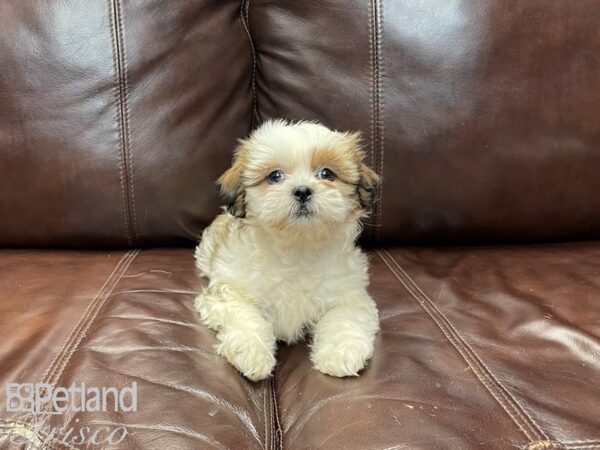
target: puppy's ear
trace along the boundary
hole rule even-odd
[[[365,158],[365,153],[362,147],[363,141],[362,136],[360,132],[349,132],[344,134],[346,142],[346,146],[349,151],[349,156],[355,160],[359,167],[359,179],[356,190],[361,209],[369,212],[372,208],[381,179],[378,174],[361,161]]]
[[[216,182],[220,187],[221,193],[226,203],[227,209],[229,213],[236,217],[241,218],[245,217],[245,191],[242,184],[243,164],[243,157],[241,148],[243,143],[236,149],[232,166],[225,172],[221,176]]]
[[[357,192],[359,201],[362,209],[369,211],[372,209],[373,204],[380,182],[380,176],[370,168],[363,163],[360,163],[360,175],[359,182],[357,186]]]

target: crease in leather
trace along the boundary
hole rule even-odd
[[[379,256],[389,269],[429,316],[442,332],[448,340],[459,353],[482,384],[505,411],[526,437],[532,443],[551,441],[535,421],[529,415],[519,403],[496,378],[479,357],[466,342],[452,324],[422,290],[402,268],[387,250],[375,250]],[[391,263],[399,269],[395,271]]]
[[[249,19],[250,0],[242,0],[240,10],[240,17],[246,33],[248,37],[251,49],[253,64],[252,69],[251,80],[252,102],[252,114],[251,118],[250,129],[254,129],[258,120],[258,109],[256,85],[257,56],[254,41],[251,30]]]
[[[128,92],[127,65],[125,52],[123,30],[122,9],[120,0],[109,0],[111,35],[113,46],[113,55],[117,101],[118,123],[121,159],[120,170],[121,190],[128,245],[134,248],[139,242],[139,232],[136,219],[132,161],[131,152],[129,117]]]
[[[67,366],[73,354],[85,336],[98,314],[100,310],[132,262],[139,253],[139,250],[130,250],[118,261],[113,270],[92,301],[90,302],[65,342],[55,356],[41,378],[41,383],[50,384],[56,384]],[[27,422],[29,424],[35,420],[35,416],[31,416]]]
[[[150,384],[156,385],[184,392],[231,411],[249,430],[257,442],[261,442],[259,434],[251,419],[243,408],[239,407],[225,399],[216,396],[205,390],[197,389],[192,387],[174,383],[169,383],[142,376],[138,373],[115,368],[96,361],[97,365],[106,369],[126,376],[132,379],[140,380]],[[267,405],[263,398],[263,408]],[[119,425],[126,427],[129,425],[124,423]],[[265,399],[266,389],[263,389]],[[265,443],[266,441],[266,433],[265,435]],[[266,415],[266,407],[265,412]]]
[[[382,55],[382,4],[380,0],[371,0],[369,8],[369,47],[371,70],[371,91],[371,166],[378,174],[383,175],[383,129],[382,106],[382,64],[383,60]],[[371,213],[371,218],[369,222],[369,239],[373,245],[379,243],[379,230],[381,226],[383,188],[379,185],[377,195],[373,202],[373,209]]]
[[[562,442],[561,444],[565,449],[572,450],[589,450],[600,449],[600,440],[592,440],[590,441],[576,441]]]
[[[182,435],[196,439],[209,444],[221,450],[229,450],[229,448],[207,435],[201,433],[195,430],[186,429],[182,427],[166,425],[157,423],[155,424],[140,424],[124,423],[100,420],[93,420],[88,423],[94,425],[98,425],[118,427],[124,427],[133,429],[148,430],[153,430],[151,431],[159,430]]]

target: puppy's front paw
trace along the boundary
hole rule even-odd
[[[258,381],[267,378],[271,373],[276,363],[273,346],[264,342],[259,338],[251,334],[238,331],[228,333],[219,333],[220,344],[216,346],[217,353],[224,357],[246,377],[252,381]]]
[[[373,345],[371,341],[367,339],[343,339],[338,342],[334,341],[326,342],[322,341],[313,346],[311,357],[314,367],[322,373],[338,377],[357,376],[359,371],[365,367],[366,363],[373,353]]]

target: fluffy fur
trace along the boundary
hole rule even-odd
[[[205,231],[196,251],[196,261],[201,274],[209,278],[209,284],[196,299],[196,307],[204,323],[217,332],[218,344],[215,349],[250,380],[260,380],[269,376],[275,365],[276,341],[295,343],[307,333],[312,334],[311,359],[315,368],[324,373],[339,377],[357,375],[372,355],[374,338],[379,328],[377,309],[368,292],[368,264],[366,256],[354,245],[360,230],[360,219],[368,212],[379,177],[363,163],[364,154],[360,147],[360,136],[356,133],[339,133],[316,123],[273,121],[264,124],[236,148],[232,167],[217,180],[228,203],[226,210]],[[293,194],[298,185],[309,188],[313,194],[303,203]],[[283,177],[275,183],[268,176],[278,169]],[[324,167],[333,172],[334,177],[325,177]]]

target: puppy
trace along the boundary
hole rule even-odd
[[[368,259],[354,244],[361,230],[360,219],[368,213],[380,177],[364,164],[359,134],[333,131],[319,124],[306,122],[292,123],[280,120],[265,123],[239,144],[235,152],[232,166],[219,178],[218,183],[227,201],[227,208],[204,232],[196,251],[196,262],[201,274],[209,278],[209,284],[196,299],[195,306],[205,324],[217,332],[217,353],[223,356],[247,378],[254,381],[269,377],[275,365],[276,341],[294,343],[308,334],[312,335],[311,358],[315,368],[323,373],[338,377],[356,376],[373,354],[373,341],[379,327],[376,305],[367,292],[368,278]]]

